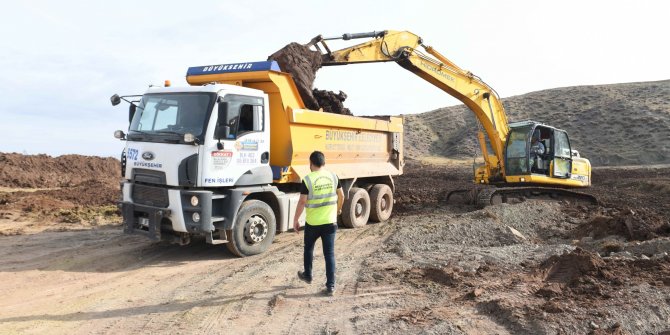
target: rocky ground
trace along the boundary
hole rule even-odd
[[[232,257],[223,247],[207,245],[200,239],[185,247],[157,244],[139,237],[123,235],[112,203],[116,198],[118,160],[89,157],[71,158],[78,171],[57,173],[59,184],[44,176],[39,184],[30,184],[31,167],[54,158],[28,156],[32,164],[22,165],[20,155],[4,155],[1,174],[12,166],[22,166],[27,175],[4,184],[0,204],[1,253],[0,333],[295,333],[346,334],[350,333],[521,334],[657,334],[670,329],[670,166],[599,168],[594,171],[594,187],[588,190],[602,200],[600,205],[574,205],[561,202],[528,202],[491,206],[479,211],[469,206],[444,203],[447,191],[469,186],[471,168],[467,163],[448,160],[409,161],[404,175],[397,179],[397,203],[391,220],[359,229],[340,229],[337,240],[338,292],[332,299],[320,296],[320,282],[308,286],[296,279],[295,272],[301,267],[301,235],[290,233],[278,235],[270,251],[260,256],[241,259]],[[322,258],[316,257],[315,276],[323,276]],[[84,180],[75,180],[71,175],[88,175]]]
[[[504,204],[479,210],[442,204],[438,196],[429,207],[417,202],[396,219],[398,227],[382,247],[377,257],[366,260],[360,278],[365,282],[399,285],[423,299],[397,300],[392,307],[400,312],[392,318],[392,332],[465,333],[562,334],[586,333],[619,334],[656,334],[670,329],[670,256],[670,204],[670,167],[595,169],[594,178],[599,182],[589,191],[603,200],[601,205],[572,205],[560,202],[526,202],[512,205]],[[420,199],[434,192],[434,182],[424,180],[426,175],[442,176],[451,169],[424,165],[418,172],[410,172],[400,180],[417,176],[410,183]]]

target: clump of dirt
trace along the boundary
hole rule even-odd
[[[570,285],[583,278],[584,276],[597,274],[598,270],[604,266],[604,261],[595,254],[591,253],[577,247],[574,251],[557,256],[552,256],[541,264],[541,268],[545,270],[546,274],[544,280],[547,282],[555,282]]]
[[[341,114],[346,115],[353,115],[349,108],[344,107],[343,102],[346,100],[347,96],[343,91],[339,91],[337,94],[332,91],[314,89],[313,92],[314,97],[318,100],[320,106],[325,112]]]
[[[662,236],[670,236],[670,227],[665,217],[645,208],[636,208],[635,210],[628,208],[626,209],[610,209],[605,213],[601,214],[597,214],[589,220],[579,225],[573,232],[573,236],[577,238],[588,236],[596,239],[600,239],[612,235],[616,235],[624,237],[629,240],[634,240],[643,241],[653,239]]]
[[[347,96],[344,92],[340,91],[336,93],[332,91],[313,89],[313,84],[316,76],[316,72],[321,68],[322,62],[322,56],[320,52],[312,50],[305,46],[298,43],[292,42],[268,57],[268,60],[275,60],[283,71],[291,74],[301,97],[306,107],[312,110],[318,110],[322,108],[324,112],[348,115],[352,115],[351,111],[342,105]]]
[[[319,110],[320,104],[314,96],[312,91],[313,83],[315,79],[316,73],[321,66],[321,54],[317,51],[310,50],[309,48],[298,43],[292,42],[268,57],[268,60],[276,60],[282,71],[287,72],[291,74],[297,87],[301,97],[307,108],[315,110]]]
[[[598,254],[587,251],[577,247],[574,251],[560,255],[552,256],[540,264],[537,273],[543,278],[544,286],[537,290],[535,294],[546,298],[567,297],[590,300],[601,298],[610,299],[618,288],[624,285],[633,285],[645,283],[655,286],[670,286],[670,258],[666,257],[654,260],[646,259],[625,260],[609,259],[600,258]]]

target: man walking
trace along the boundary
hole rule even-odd
[[[325,158],[322,152],[315,151],[309,156],[311,173],[304,177],[294,219],[293,226],[295,232],[299,234],[299,219],[302,213],[306,208],[306,219],[304,241],[304,271],[298,271],[298,278],[311,285],[312,277],[313,249],[317,239],[321,238],[326,268],[326,288],[323,293],[333,296],[335,289],[335,273],[336,269],[334,247],[337,228],[337,217],[341,212],[344,199],[344,194],[338,176],[324,169]]]

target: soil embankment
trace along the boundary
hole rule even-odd
[[[120,177],[120,163],[117,159],[75,155],[65,155],[54,158],[46,155],[23,155],[15,153],[0,153],[0,235],[10,235],[28,233],[46,230],[68,230],[109,224],[118,221],[119,212],[116,203],[120,197],[119,183]]]

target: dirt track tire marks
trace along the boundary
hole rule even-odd
[[[305,285],[294,275],[302,266],[302,234],[279,234],[267,252],[252,257],[236,258],[223,251],[222,246],[208,245],[196,238],[191,245],[183,247],[150,243],[140,237],[123,235],[119,229],[41,234],[5,237],[0,249],[7,256],[0,261],[0,279],[4,284],[0,290],[5,298],[0,303],[0,333],[136,333],[204,333],[249,332],[282,333],[292,330],[292,321],[300,325],[300,332],[319,332],[323,330],[353,332],[358,306],[386,299],[378,295],[358,295],[357,282],[362,260],[377,250],[389,231],[388,223],[369,225],[361,229],[339,231],[336,246],[338,261],[338,292],[334,298],[320,295],[325,277],[320,243],[315,248],[314,272],[318,279],[311,285]],[[316,315],[329,316],[327,320],[304,314],[296,314],[296,310],[315,310]],[[41,295],[32,295],[35,286],[41,287]],[[353,255],[345,252],[351,248],[360,251]]]

